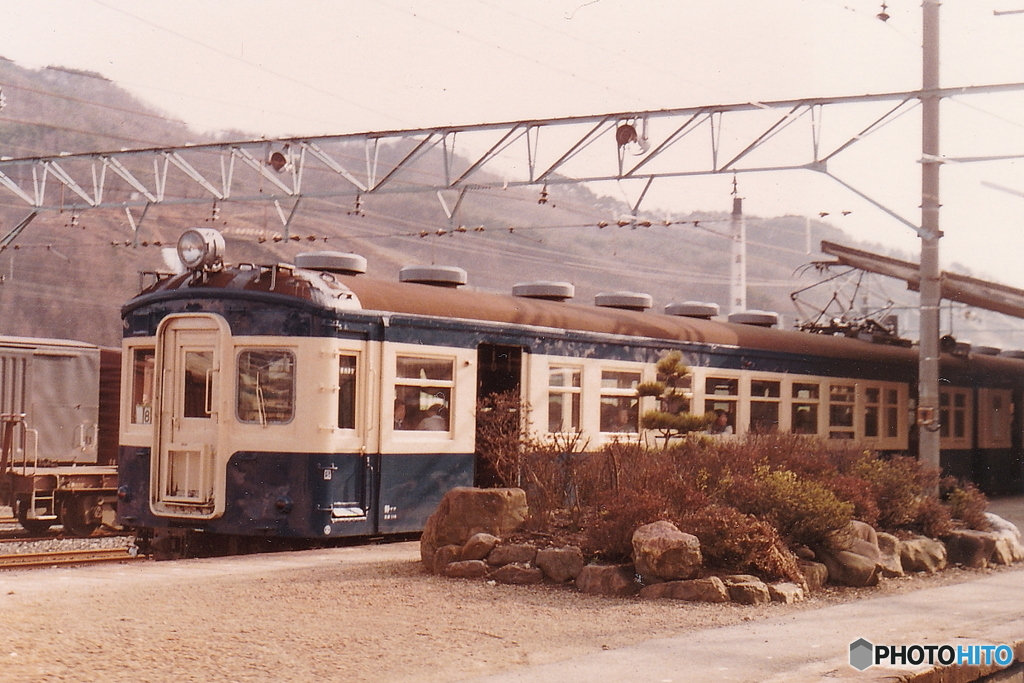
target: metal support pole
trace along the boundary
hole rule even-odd
[[[921,229],[919,387],[917,421],[919,429],[919,459],[927,467],[940,468],[939,407],[939,343],[941,294],[940,290],[939,241],[942,234],[939,228],[939,174],[941,162],[939,158],[939,110],[941,98],[937,91],[939,87],[939,0],[923,0],[922,164],[922,220]]]
[[[734,185],[733,198],[733,205],[731,217],[732,242],[731,255],[730,301],[729,312],[734,313],[747,311],[746,253],[746,238],[745,221],[742,211],[742,199],[737,195]]]

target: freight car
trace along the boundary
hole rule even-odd
[[[519,284],[511,296],[465,291],[462,269],[406,268],[397,282],[367,278],[365,258],[333,252],[299,254],[294,265],[224,264],[224,238],[213,229],[186,230],[177,247],[187,273],[160,277],[124,306],[119,505],[119,520],[140,531],[140,542],[174,547],[191,534],[318,539],[418,532],[447,489],[474,483],[477,399],[491,393],[512,391],[521,396],[526,430],[540,437],[578,433],[593,448],[611,440],[649,438],[638,430],[639,416],[658,399],[637,396],[637,384],[655,380],[658,359],[676,350],[692,368],[687,396],[693,412],[723,411],[734,434],[779,430],[835,441],[855,441],[885,452],[914,452],[917,352],[912,348],[770,328],[756,315],[744,324],[712,320],[706,306],[669,305],[664,315],[647,312],[649,297],[626,293],[599,296],[596,307],[567,302],[572,285],[548,282]],[[952,349],[942,357],[941,426],[943,466],[948,472],[977,481],[989,490],[1021,490],[1024,359]]]
[[[2,336],[0,340],[0,504],[11,507],[16,518],[29,532],[40,533],[57,524],[74,535],[89,535],[102,525],[115,526],[117,477],[116,473],[120,352],[74,341]]]

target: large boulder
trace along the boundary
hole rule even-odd
[[[879,569],[883,577],[888,578],[901,577],[905,575],[900,556],[899,546],[900,542],[897,537],[880,531],[877,535],[877,541],[880,552],[880,558],[878,563]]]
[[[680,531],[675,525],[667,521],[659,521],[639,527],[632,536],[633,557],[636,570],[646,581],[666,581],[692,579],[698,575],[703,562],[698,537]]]
[[[823,563],[806,560],[797,560],[798,568],[805,580],[808,592],[814,592],[820,590],[826,583],[828,579],[828,569]]]
[[[474,534],[485,533],[500,537],[515,531],[526,518],[528,510],[525,491],[517,488],[502,488],[484,489],[468,487],[457,487],[446,493],[434,514],[428,518],[420,542],[421,559],[427,567],[435,567],[434,556],[438,549],[447,545],[463,546]]]
[[[830,534],[825,543],[816,552],[819,559],[827,567],[829,578],[832,582],[842,585],[858,587],[877,585],[879,577],[878,563],[881,557],[878,545],[876,532],[870,525],[853,519],[844,527]]]
[[[572,546],[561,548],[551,548],[538,550],[536,556],[535,563],[550,580],[560,583],[574,580],[582,570],[585,564],[584,556],[580,548]]]
[[[945,569],[948,563],[946,546],[940,541],[925,537],[918,537],[900,541],[899,548],[901,564],[905,571],[912,572],[923,572],[934,573]]]
[[[957,564],[971,568],[986,568],[995,552],[996,542],[996,536],[987,532],[972,530],[955,530],[950,535],[943,538],[948,554],[948,560],[950,564]]]
[[[518,585],[526,585],[537,584],[543,581],[544,577],[543,573],[539,568],[522,564],[515,563],[504,565],[488,574],[489,578],[499,583]]]
[[[612,596],[627,596],[636,594],[639,588],[635,580],[635,568],[631,565],[602,565],[590,564],[584,566],[575,580],[575,585],[580,592],[588,594]]]
[[[1016,525],[995,514],[986,512],[985,515],[991,528],[991,532],[996,538],[996,547],[993,559],[1000,564],[1009,564],[1024,560],[1024,547],[1021,543],[1021,533]]]
[[[752,605],[766,604],[772,601],[768,586],[757,577],[749,575],[731,575],[722,577],[723,582],[730,596],[731,601],[739,604]]]
[[[708,578],[663,582],[646,586],[640,590],[640,597],[647,598],[664,598],[689,601],[721,603],[730,601],[730,594],[722,580],[717,575]]]
[[[493,566],[501,566],[508,565],[513,563],[527,565],[533,564],[537,554],[537,548],[528,544],[498,544],[489,554],[486,559],[488,563]]]

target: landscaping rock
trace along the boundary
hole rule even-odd
[[[632,537],[633,557],[636,570],[645,580],[675,580],[695,578],[699,573],[703,561],[699,541],[695,536],[682,532],[672,523],[665,521],[660,521],[638,527]]]
[[[525,544],[509,544],[495,546],[486,558],[489,565],[496,566],[502,566],[514,563],[525,564],[532,564],[537,554],[537,549],[533,546]]]
[[[888,578],[901,577],[905,575],[900,557],[899,546],[899,539],[891,534],[880,532],[877,535],[877,541],[880,553],[880,558],[878,564],[879,569],[883,577]]]
[[[878,565],[880,554],[875,530],[868,524],[853,519],[843,528],[829,535],[824,545],[817,552],[818,557],[828,570],[829,579],[833,582],[842,585],[860,587],[877,585],[879,574]]]
[[[584,566],[575,580],[576,588],[583,593],[596,595],[619,596],[625,596],[637,594],[638,586],[635,580],[635,568],[631,565],[599,565],[591,564]]]
[[[510,533],[519,527],[526,518],[528,510],[525,491],[517,488],[500,488],[484,489],[468,487],[456,487],[446,493],[434,514],[427,519],[420,543],[421,560],[429,567],[435,566],[434,555],[442,546],[449,545],[463,546],[474,535],[482,532],[501,537]]]
[[[495,536],[488,533],[477,533],[470,538],[462,548],[461,560],[484,560],[497,544],[500,540]]]
[[[996,541],[995,536],[986,532],[971,530],[957,530],[942,539],[947,548],[949,564],[958,564],[971,568],[986,568],[995,551]]]
[[[434,574],[440,574],[444,572],[446,566],[451,563],[459,561],[461,558],[462,547],[455,545],[447,545],[440,547],[433,557],[433,564],[428,566]]]
[[[798,560],[798,567],[806,582],[808,591],[812,592],[820,590],[827,582],[828,578],[828,568],[822,563],[803,560]]]
[[[528,585],[541,583],[544,578],[544,574],[539,568],[530,566],[523,564],[506,564],[493,571],[489,574],[489,578],[499,583],[518,585]]]
[[[646,586],[640,590],[640,596],[644,598],[665,598],[698,602],[707,602],[718,603],[730,601],[730,595],[723,581],[718,577],[709,577],[709,578],[663,582]]]
[[[1017,562],[1024,561],[1024,547],[1021,543],[1021,533],[1017,526],[997,515],[986,512],[985,515],[991,527],[991,532],[996,538],[996,548],[993,559],[1000,564],[1010,564]]]
[[[900,541],[899,548],[901,563],[905,571],[912,572],[923,572],[934,573],[945,569],[948,563],[946,546],[940,541],[924,537],[919,537]]]
[[[548,578],[556,582],[561,583],[575,579],[584,567],[585,561],[581,549],[573,546],[557,548],[542,549],[537,552],[535,562]]]
[[[445,576],[453,578],[480,578],[486,576],[490,570],[489,564],[481,560],[463,560],[451,562],[445,565],[441,573]]]
[[[724,576],[722,579],[732,602],[749,605],[757,605],[769,603],[771,599],[768,587],[765,583],[756,577],[745,575]]]
[[[805,597],[804,589],[800,586],[793,583],[786,582],[775,584],[768,584],[768,590],[772,602],[778,602],[784,604],[791,604],[803,601]]]

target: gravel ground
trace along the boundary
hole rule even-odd
[[[586,596],[559,586],[521,587],[446,579],[426,574],[418,561],[418,543],[393,544],[240,557],[0,572],[0,613],[6,628],[0,677],[5,683],[124,681],[159,683],[281,681],[437,682],[458,680],[696,630],[773,617],[843,602],[975,579],[996,571],[1019,571],[1018,567],[989,570],[949,570],[936,576],[886,580],[878,589],[828,589],[799,605],[751,607]],[[1024,503],[1014,498],[999,512],[1008,518],[1024,511]]]

